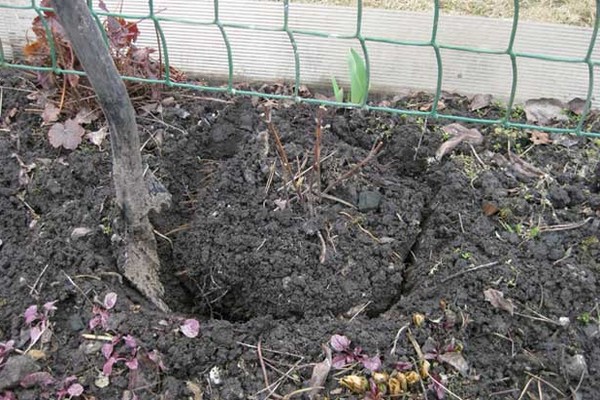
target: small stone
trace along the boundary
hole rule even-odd
[[[83,331],[81,330],[85,329],[85,325],[82,320],[82,319],[79,315],[75,314],[70,316],[68,321],[71,329],[72,330],[76,332]]]
[[[588,372],[587,363],[584,356],[581,354],[577,354],[566,358],[563,362],[563,370],[566,375],[570,378],[574,380],[579,380],[583,375],[587,375]]]
[[[567,327],[570,323],[570,319],[567,317],[560,317],[558,320],[559,325],[563,327]]]
[[[40,366],[29,357],[24,355],[16,355],[18,356],[13,356],[8,359],[0,372],[0,391],[17,386],[25,376],[34,372],[38,372],[40,370]]]
[[[93,231],[91,228],[85,227],[77,227],[76,229],[75,227],[71,233],[71,239],[74,240],[84,237],[91,233]]]
[[[382,199],[382,195],[378,192],[374,191],[363,191],[359,193],[358,200],[358,207],[359,211],[364,212],[372,211],[377,209],[380,204]]]
[[[588,338],[592,339],[600,337],[600,326],[595,323],[591,323],[584,326],[583,331]]]

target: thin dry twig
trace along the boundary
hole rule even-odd
[[[321,193],[320,196],[325,199],[337,202],[345,206],[353,209],[357,209],[358,208],[354,205],[344,200],[339,198],[325,193]]]
[[[593,217],[589,217],[584,220],[580,222],[577,223],[563,224],[547,226],[540,226],[539,228],[539,232],[554,232],[575,229],[580,228],[589,222],[593,220]]]
[[[357,310],[352,316],[349,320],[349,322],[353,321],[356,317],[368,307],[372,302],[373,301],[369,301],[366,303]]]
[[[397,344],[399,340],[401,334],[410,326],[409,324],[405,324],[399,329],[395,336],[392,348],[390,351],[390,355],[394,355],[397,347]]]
[[[265,386],[267,389],[271,387],[268,377],[264,360],[262,355],[261,342],[260,340],[259,340],[256,348],[259,361],[263,375]]]
[[[492,267],[498,265],[499,263],[498,261],[494,261],[489,263],[480,265],[466,269],[451,275],[443,279],[440,283],[444,283],[448,281],[468,273],[476,271],[480,269],[482,269]]]
[[[327,193],[333,189],[339,184],[357,173],[364,166],[372,160],[379,152],[383,145],[383,141],[378,141],[365,158],[357,164],[351,169],[335,181],[326,187],[323,193]]]
[[[94,305],[94,303],[85,293],[73,280],[64,270],[61,270],[61,271],[65,276],[70,283],[74,286],[90,304]]]
[[[444,385],[442,383],[431,376],[429,378],[437,385],[440,387],[447,393],[453,397],[458,400],[463,400],[463,398],[453,392]]]
[[[36,289],[37,286],[41,279],[45,273],[49,266],[47,263],[41,272],[36,279],[32,286],[29,294],[32,295],[35,291],[39,296],[39,292]]]
[[[530,378],[527,382],[525,386],[521,392],[517,400],[522,400],[526,393],[530,385],[533,380],[533,378]]]
[[[321,246],[321,250],[319,260],[321,264],[324,264],[326,260],[326,250],[327,248],[326,243],[322,234],[319,229],[317,232],[318,237],[320,241]]]
[[[265,348],[261,348],[261,350],[267,352],[276,354],[289,356],[297,358],[304,359],[304,356],[297,354],[281,351]],[[244,347],[250,348],[256,351],[258,347],[255,345],[249,344],[242,342],[237,341],[236,343]]]
[[[527,371],[524,371],[527,375],[531,377],[531,379],[536,379],[541,382],[545,384],[552,389],[562,397],[566,397],[566,394],[559,389],[555,386],[546,380],[542,378]]]
[[[320,194],[321,188],[321,170],[320,166],[321,162],[321,153],[322,131],[322,120],[321,115],[322,109],[320,108],[318,112],[316,121],[317,125],[315,132],[314,157],[313,164],[313,168],[315,172],[315,179],[316,183],[315,187],[317,196],[321,195]]]
[[[272,121],[271,116],[271,110],[266,107],[265,114],[265,120],[267,124],[268,129],[275,142],[277,152],[283,167],[284,173],[284,185],[287,187],[290,183],[296,189],[299,199],[303,199],[302,194],[297,186],[292,182],[294,175],[292,172],[288,157],[284,147],[281,141],[280,136],[275,126]]]

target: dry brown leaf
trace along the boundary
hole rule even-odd
[[[203,396],[203,392],[201,389],[199,385],[191,381],[186,381],[186,387],[193,395],[193,400],[202,400]]]
[[[18,163],[20,167],[18,175],[18,179],[20,186],[26,186],[30,183],[31,179],[29,176],[30,172],[38,166],[34,163],[26,164],[22,160],[17,154],[13,153],[11,156],[12,158],[16,158]]]
[[[538,123],[544,125],[554,121],[568,121],[568,117],[564,113],[565,106],[560,100],[551,98],[542,98],[527,100],[524,107],[528,123]]]
[[[104,140],[108,134],[108,129],[107,127],[103,127],[98,130],[93,132],[90,132],[86,134],[86,138],[95,145],[101,150],[102,148],[102,144]]]
[[[540,178],[544,176],[544,172],[525,161],[510,151],[508,154],[509,158],[510,165],[512,169],[523,177],[530,178]]]
[[[581,115],[585,109],[586,104],[586,100],[576,97],[578,98],[574,98],[567,103],[568,109],[572,112],[577,115]]]
[[[493,99],[493,96],[489,94],[476,94],[471,100],[470,105],[469,107],[471,111],[475,111],[488,107],[491,103]]]
[[[48,133],[49,140],[51,145],[56,148],[63,147],[66,149],[72,150],[76,149],[81,142],[85,131],[74,119],[68,119],[64,125],[61,123],[55,123],[50,129]]]
[[[469,368],[467,362],[463,356],[460,352],[446,352],[438,356],[438,360],[439,360],[451,366],[461,373],[465,377],[468,373]]]
[[[550,144],[553,142],[550,138],[549,133],[537,130],[535,130],[530,132],[530,139],[533,144],[536,145]]]
[[[439,161],[447,154],[464,141],[477,146],[483,142],[483,135],[476,129],[469,129],[458,123],[453,123],[448,125],[444,126],[443,130],[452,137],[441,145],[436,152],[436,159]]]
[[[97,119],[98,115],[93,111],[91,111],[87,108],[82,108],[77,114],[74,119],[78,124],[82,125],[86,125],[91,123]]]
[[[508,312],[513,316],[514,310],[514,306],[512,300],[504,298],[504,294],[500,291],[491,288],[484,290],[484,294],[485,300],[491,303],[494,308],[503,310]]]
[[[425,104],[418,109],[421,111],[430,111],[432,110],[433,102],[431,102],[426,104]],[[437,109],[439,111],[444,110],[446,107],[445,103],[441,100],[438,100]]]
[[[60,113],[60,109],[50,102],[46,103],[46,104],[42,113],[42,119],[44,123],[48,124],[48,123],[57,121]]]
[[[332,363],[332,355],[331,350],[327,345],[322,345],[322,348],[325,354],[325,359],[321,362],[315,364],[309,383],[309,387],[312,388],[308,393],[308,398],[311,400],[315,399],[322,387],[323,387],[331,369]]]
[[[484,214],[485,215],[489,217],[490,216],[494,215],[499,212],[499,208],[493,203],[489,202],[483,202],[482,205],[482,210]]]

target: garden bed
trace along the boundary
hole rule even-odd
[[[197,92],[163,92],[160,109],[138,105],[144,162],[172,195],[171,208],[151,217],[156,230],[170,315],[157,311],[121,279],[113,253],[116,227],[108,141],[98,147],[86,141],[72,152],[51,147],[39,113],[27,98],[32,85],[18,74],[3,72],[0,78],[3,89],[0,163],[0,342],[14,340],[17,350],[27,350],[31,326],[24,322],[26,308],[56,300],[46,334],[32,349],[35,360],[15,368],[16,349],[0,360],[0,388],[20,399],[39,399],[73,383],[65,378],[76,375],[87,399],[147,398],[244,399],[285,396],[308,386],[315,364],[323,360],[332,335],[344,335],[363,350],[354,358],[379,356],[387,374],[411,364],[418,370],[421,350],[431,364],[429,377],[408,387],[411,398],[436,398],[436,392],[465,399],[486,398],[571,398],[575,392],[587,399],[600,394],[598,279],[600,248],[600,196],[594,174],[600,151],[599,140],[572,136],[532,136],[526,132],[496,127],[475,126],[485,137],[481,145],[462,144],[441,159],[435,155],[448,136],[444,122],[344,109],[323,110],[320,188],[325,189],[366,158],[361,170],[336,184],[325,196],[300,196],[285,186],[284,171],[263,117],[262,102],[247,98],[205,98]],[[303,179],[316,179],[312,173],[317,107],[280,103],[271,112],[294,173],[306,171]],[[341,386],[339,380],[350,375],[373,377],[360,363],[349,369],[331,371],[320,394],[329,398],[364,398]],[[135,337],[135,350],[120,342],[114,348],[124,359],[115,363],[108,382],[98,379],[107,358],[100,346],[116,335]],[[452,112],[470,115],[468,98],[448,95],[443,101]],[[21,378],[33,371],[47,372],[56,380],[23,388]],[[200,335],[192,338],[185,335],[186,318],[200,320]],[[422,95],[392,100],[426,108],[429,97]],[[104,310],[108,324],[90,329],[89,321]],[[499,117],[502,109],[491,105],[477,112]],[[108,292],[118,295],[113,308],[103,303]],[[375,157],[367,158],[378,142],[384,143]],[[19,375],[11,388],[6,385],[10,373]],[[291,398],[307,397],[311,392],[297,392]],[[89,130],[99,129],[103,123],[98,119]]]

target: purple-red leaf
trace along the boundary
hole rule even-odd
[[[58,123],[53,124],[48,133],[50,143],[54,148],[62,147],[69,150],[75,150],[81,142],[86,130],[73,119],[69,119],[64,123],[66,124]]]
[[[17,399],[16,395],[12,392],[8,391],[4,391],[6,392],[0,393],[0,400],[17,400]]]
[[[96,314],[89,322],[89,326],[90,330],[94,330],[99,324],[100,326],[101,321],[100,317],[97,315]]]
[[[162,355],[155,349],[153,350],[147,354],[148,358],[158,366],[160,370],[164,371],[167,369],[166,368],[162,360]]]
[[[37,309],[38,311],[37,305],[30,305],[26,310],[24,314],[26,324],[31,324],[38,316]]]
[[[182,325],[180,327],[181,332],[187,337],[190,338],[194,338],[199,335],[199,330],[200,326],[199,323],[196,319],[186,319]]]
[[[47,315],[53,311],[57,310],[57,308],[54,304],[58,301],[56,300],[54,301],[45,303],[43,306],[44,309]]]
[[[123,337],[126,347],[133,350],[137,348],[137,344],[136,340],[133,336],[129,335],[127,335]]]
[[[371,357],[363,357],[360,361],[364,367],[374,372],[380,370],[382,365],[379,356],[375,356]]]
[[[408,371],[413,369],[413,365],[411,362],[405,361],[398,361],[395,366],[395,370],[396,369],[401,372]]]
[[[115,305],[117,300],[117,294],[113,292],[111,292],[106,294],[103,303],[104,307],[108,310],[112,309]]]
[[[47,372],[35,372],[27,375],[21,380],[20,385],[25,388],[29,388],[35,386],[47,386],[51,385],[55,381],[51,374]]]
[[[75,384],[70,385],[68,389],[67,388],[67,393],[71,396],[79,396],[83,394],[84,390],[83,386],[78,383],[73,383]]]
[[[113,366],[117,361],[118,360],[114,357],[111,357],[104,363],[103,368],[103,372],[104,376],[109,376],[112,374],[112,370]]]
[[[341,352],[345,351],[349,348],[351,341],[345,336],[336,334],[332,336],[330,340],[330,344],[333,350],[337,352]]]
[[[332,366],[337,369],[341,369],[346,365],[349,363],[345,354],[339,354],[335,356],[334,356],[332,360]]]
[[[138,367],[138,361],[135,357],[130,360],[126,361],[125,364],[130,370],[136,370]]]
[[[43,332],[41,328],[37,326],[35,326],[31,328],[30,333],[31,346],[33,346],[40,338]]]
[[[114,347],[112,343],[108,342],[110,343],[106,343],[103,345],[101,350],[104,357],[108,360],[111,356],[113,352]]]

